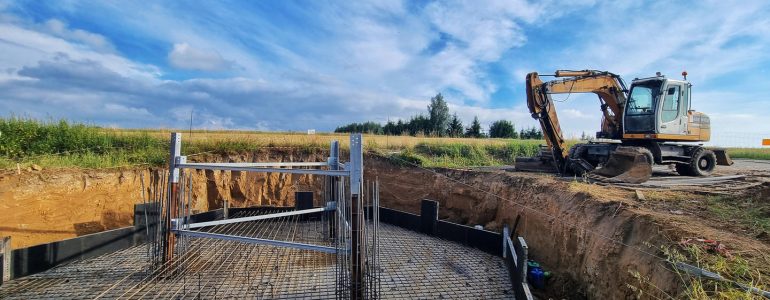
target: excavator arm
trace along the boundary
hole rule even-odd
[[[617,139],[622,135],[622,115],[628,92],[623,82],[618,75],[608,72],[591,70],[577,71],[568,71],[560,70],[555,73],[555,77],[562,78],[544,83],[536,72],[527,74],[526,81],[527,104],[533,118],[539,121],[546,141],[561,172],[565,170],[569,156],[569,150],[564,139],[554,104],[551,98],[551,94],[590,93],[594,93],[599,97],[603,114],[601,137]]]

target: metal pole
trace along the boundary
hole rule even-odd
[[[355,300],[358,299],[363,299],[363,292],[364,290],[362,284],[364,274],[363,269],[361,245],[361,234],[359,210],[359,205],[360,195],[354,194],[353,193],[351,207],[352,212],[351,219],[352,236],[351,245],[352,252],[351,254],[352,258],[351,267],[351,299]]]
[[[223,213],[223,219],[228,219],[229,217],[229,203],[227,199],[224,200]]]
[[[335,140],[331,142],[330,149],[330,155],[328,159],[329,167],[330,170],[339,170],[339,142]],[[328,182],[329,197],[327,200],[327,207],[329,201],[337,201],[338,196],[337,182],[339,181],[339,177],[335,176],[327,176]],[[336,238],[336,229],[333,218],[330,217],[329,220],[330,234],[330,238]],[[336,204],[337,210],[342,205],[338,201]],[[336,214],[332,213],[332,217]]]
[[[364,269],[363,258],[364,252],[362,248],[362,218],[361,213],[362,203],[361,190],[362,192],[363,170],[362,137],[361,134],[352,134],[350,137],[350,166],[351,210],[351,300],[364,299]]]
[[[171,228],[171,220],[178,218],[177,209],[177,196],[179,184],[179,169],[177,168],[178,160],[181,156],[181,133],[171,133],[170,155],[169,166],[167,204],[167,208],[165,216],[166,221],[164,225],[164,246],[163,251],[164,263],[171,261],[173,258],[173,250],[175,242],[175,237],[172,233]]]

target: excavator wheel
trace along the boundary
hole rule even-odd
[[[698,148],[693,154],[689,162],[687,163],[674,165],[679,175],[688,176],[708,176],[712,174],[717,163],[717,159],[716,155],[713,151],[702,148]]]
[[[611,154],[608,160],[602,167],[591,172],[592,175],[598,175],[602,177],[601,181],[638,184],[649,180],[652,174],[652,162],[649,161],[648,156],[649,150],[642,147],[626,147],[622,146],[617,148]]]

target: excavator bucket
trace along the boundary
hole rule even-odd
[[[590,175],[599,175],[590,177],[605,182],[631,183],[635,184],[644,182],[650,179],[652,172],[651,164],[648,160],[647,156],[633,147],[618,147],[611,155],[606,163],[602,167],[590,172]]]
[[[713,148],[709,149],[712,150],[715,154],[717,162],[718,165],[729,166],[733,165],[734,162],[732,160],[727,152],[727,150],[723,148]]]

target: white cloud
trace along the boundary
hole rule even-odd
[[[207,71],[223,71],[231,69],[235,66],[234,62],[224,59],[217,51],[213,50],[201,49],[193,47],[186,43],[175,43],[172,50],[168,55],[169,62],[173,66],[180,69]]]
[[[95,51],[106,52],[114,52],[114,47],[104,36],[79,29],[69,29],[67,24],[57,19],[50,19],[44,23],[46,30],[55,36],[68,40],[74,41],[88,46]]]
[[[124,105],[120,104],[112,103],[105,103],[103,107],[105,113],[110,115],[117,114],[121,114],[123,115],[128,114],[133,115],[139,117],[147,117],[153,115],[145,108],[128,107]]]
[[[768,13],[767,1],[745,1],[739,6],[724,2],[702,2],[699,6],[686,3],[653,3],[647,6],[618,2],[607,3],[597,6],[594,30],[587,33],[591,37],[606,37],[605,42],[599,43],[590,38],[565,51],[565,60],[574,66],[605,69],[622,75],[643,77],[650,76],[656,71],[677,74],[686,68],[694,81],[703,80],[741,69],[750,68],[759,61],[767,59],[766,53],[770,44],[770,36],[765,35],[770,24],[764,16]],[[740,38],[745,42],[738,47],[730,45]]]
[[[0,32],[4,32],[0,40],[0,50],[4,55],[0,56],[0,65],[4,69],[11,68],[20,69],[25,66],[33,65],[40,61],[53,58],[63,54],[75,60],[89,60],[98,62],[113,71],[127,77],[134,78],[152,79],[157,77],[160,73],[157,67],[134,62],[114,53],[105,53],[82,47],[77,44],[46,33],[25,28],[17,24],[0,24]]]
[[[382,122],[424,113],[429,97],[443,91],[451,107],[467,124],[477,115],[485,126],[498,119],[512,120],[518,128],[537,125],[523,104],[524,92],[516,87],[511,107],[500,108],[500,103],[490,101],[503,85],[523,86],[524,73],[549,68],[591,68],[608,69],[630,78],[659,70],[668,73],[687,68],[695,85],[697,109],[707,112],[720,128],[740,128],[739,115],[747,122],[760,122],[767,113],[767,74],[754,74],[743,87],[756,87],[757,92],[742,96],[737,86],[726,94],[716,95],[731,86],[705,83],[726,74],[732,76],[766,60],[770,23],[762,14],[767,11],[752,1],[741,7],[710,2],[682,9],[665,10],[666,4],[606,3],[549,1],[534,3],[518,1],[449,1],[405,4],[401,1],[310,4],[284,7],[287,15],[299,16],[287,24],[234,5],[219,6],[215,3],[192,18],[179,18],[177,9],[126,2],[106,5],[90,3],[89,8],[105,10],[103,20],[161,48],[176,42],[168,53],[155,54],[177,69],[174,74],[192,75],[181,70],[228,72],[184,80],[164,80],[159,68],[120,55],[108,37],[74,28],[55,18],[38,25],[0,17],[0,94],[0,111],[69,117],[131,127],[158,126],[187,128],[192,107],[194,126],[204,128],[315,129],[328,130],[347,122],[372,120]],[[594,95],[572,96],[569,101],[556,104],[567,136],[598,130],[601,113]],[[568,39],[553,41],[541,37],[542,32],[553,34],[553,21],[566,15],[577,28],[556,32]],[[490,66],[500,68],[499,61],[505,61],[505,80],[490,72]],[[529,53],[512,49],[525,45],[534,50]],[[727,105],[724,100],[741,101],[747,105]],[[539,48],[553,55],[541,58]],[[575,14],[570,12],[594,5]],[[711,17],[712,11],[725,12]]]
[[[206,107],[199,107],[197,108],[191,105],[180,106],[172,107],[169,111],[170,115],[174,118],[176,126],[179,128],[188,128],[191,124],[193,128],[202,129],[208,129],[210,130],[234,128],[248,128],[245,126],[239,126],[234,122],[232,118],[227,117],[223,117],[211,112]],[[179,127],[182,123],[184,126]]]

